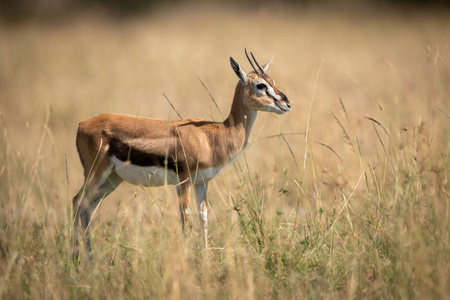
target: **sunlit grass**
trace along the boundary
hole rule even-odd
[[[333,19],[329,14],[286,12],[274,17],[262,9],[256,16],[224,10],[215,14],[205,8],[189,15],[187,9],[120,23],[85,16],[56,25],[30,23],[15,27],[0,26],[0,33],[9,41],[0,45],[1,130],[0,135],[0,289],[1,298],[257,298],[446,298],[450,287],[449,162],[449,82],[448,18],[422,16],[413,20],[425,30],[419,32],[413,24],[395,16],[380,24],[377,16],[369,15],[364,20],[352,21],[342,14]],[[74,142],[77,122],[103,112],[116,112],[162,118],[177,118],[163,92],[184,118],[197,117],[219,120],[228,112],[237,79],[227,63],[230,54],[245,66],[242,50],[247,45],[262,61],[276,55],[269,72],[293,103],[293,110],[282,116],[259,113],[248,151],[234,164],[222,172],[209,184],[209,251],[203,251],[195,212],[192,218],[193,229],[182,235],[174,187],[146,189],[124,184],[101,204],[92,223],[93,264],[73,261],[71,199],[81,186],[82,174]],[[244,32],[263,17],[271,21],[271,28],[250,35]],[[212,19],[216,25],[199,31]]]

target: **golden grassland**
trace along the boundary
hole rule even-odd
[[[347,12],[343,13],[261,9],[254,11],[212,7],[194,8],[182,7],[175,11],[166,8],[135,19],[116,20],[96,14],[78,16],[56,22],[38,20],[0,26],[0,298],[246,298],[424,298],[445,299],[449,296],[450,277],[449,128],[450,104],[450,18],[445,14]],[[247,151],[237,162],[227,168],[210,183],[209,251],[202,251],[195,212],[192,219],[193,229],[182,235],[174,187],[145,189],[125,184],[103,201],[93,219],[93,264],[72,260],[71,198],[82,185],[82,172],[75,146],[77,122],[105,111],[161,118],[178,118],[163,93],[183,117],[222,120],[228,113],[237,79],[228,63],[232,55],[246,70],[250,69],[243,52],[245,46],[262,62],[276,56],[268,72],[292,102],[293,110],[283,116],[259,112]]]

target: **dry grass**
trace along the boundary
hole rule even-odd
[[[5,298],[270,298],[447,298],[450,284],[449,178],[450,20],[446,14],[420,15],[326,13],[260,9],[256,12],[210,7],[193,10],[185,7],[173,12],[163,9],[138,19],[116,21],[94,15],[80,16],[57,24],[35,21],[13,26],[0,25],[0,207],[0,297]],[[242,48],[251,49],[262,62],[276,55],[269,72],[293,103],[293,111],[283,116],[260,113],[253,131],[251,147],[239,161],[225,170],[210,184],[211,213],[209,222],[211,250],[203,254],[197,233],[198,221],[186,238],[182,236],[173,187],[143,189],[125,184],[103,202],[93,223],[93,265],[73,263],[71,253],[70,200],[82,183],[82,172],[74,142],[78,121],[106,111],[162,118],[178,118],[162,93],[166,94],[182,116],[219,120],[223,117],[208,93],[212,95],[223,115],[228,112],[237,80],[227,61],[230,55],[246,66]]]

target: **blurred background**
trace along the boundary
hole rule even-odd
[[[275,176],[282,176],[283,185],[293,184],[283,181],[304,173],[307,167],[306,158],[316,148],[316,165],[323,173],[323,182],[338,181],[344,185],[358,179],[360,164],[349,163],[343,180],[340,160],[353,160],[354,150],[345,141],[341,126],[335,120],[349,115],[358,134],[364,136],[360,142],[370,161],[376,161],[381,149],[368,117],[378,120],[388,129],[413,128],[426,124],[436,142],[445,143],[445,129],[448,125],[434,121],[448,108],[448,68],[450,25],[448,1],[281,1],[213,2],[153,1],[138,0],[128,1],[80,1],[66,0],[14,1],[2,0],[0,31],[0,98],[1,124],[7,134],[8,145],[29,165],[37,158],[44,166],[41,171],[56,182],[49,194],[59,195],[58,187],[66,181],[64,174],[66,159],[73,190],[82,184],[82,173],[75,146],[76,127],[79,121],[104,112],[123,113],[164,119],[177,117],[164,95],[171,101],[183,118],[200,117],[209,120],[221,121],[228,115],[237,79],[229,65],[229,57],[233,56],[247,71],[251,69],[243,53],[246,46],[262,64],[274,57],[269,73],[293,104],[292,112],[282,116],[260,113],[253,131],[248,155],[256,173],[279,167],[281,172],[263,179],[269,181]],[[339,99],[346,105],[345,115]],[[286,144],[280,137],[280,132],[286,137]]]
[[[120,17],[126,16],[132,17],[138,14],[144,14],[150,11],[156,11],[162,6],[169,6],[175,9],[181,5],[196,5],[208,3],[208,4],[219,7],[224,5],[243,6],[275,6],[284,7],[288,6],[293,8],[304,9],[318,8],[322,9],[363,8],[377,9],[394,8],[402,9],[409,8],[415,8],[424,9],[435,8],[440,9],[449,7],[450,1],[446,0],[383,0],[379,1],[373,0],[321,0],[317,1],[309,0],[284,0],[280,1],[260,0],[253,0],[239,1],[235,0],[227,1],[214,0],[210,1],[203,1],[199,0],[187,1],[174,0],[170,1],[156,0],[45,0],[2,0],[0,7],[3,19],[14,20],[39,16],[58,18],[88,10],[102,10]]]
[[[63,174],[67,164],[72,190],[82,184],[82,172],[75,146],[75,138],[78,122],[104,112],[122,113],[165,119],[177,117],[164,94],[184,118],[200,117],[209,120],[221,121],[228,115],[237,79],[229,65],[229,57],[233,56],[248,72],[250,68],[244,54],[245,47],[254,53],[261,64],[275,57],[268,72],[293,103],[292,112],[281,116],[260,112],[252,134],[252,144],[247,154],[255,172],[264,174],[264,170],[281,170],[263,179],[269,181],[278,176],[282,185],[293,185],[292,180],[314,166],[305,163],[316,149],[314,168],[320,170],[325,189],[333,190],[337,181],[339,185],[353,184],[359,177],[361,166],[353,160],[355,149],[349,146],[341,124],[348,117],[357,134],[361,135],[360,146],[374,166],[383,150],[369,118],[377,120],[388,130],[398,132],[397,143],[403,143],[412,129],[426,126],[434,142],[445,145],[448,122],[439,118],[448,114],[450,13],[448,1],[267,1],[203,1],[99,1],[60,0],[18,1],[2,0],[0,30],[0,100],[1,124],[9,146],[28,166],[37,161],[42,162],[42,175],[54,182],[48,193],[59,197],[58,188],[67,181]],[[343,173],[341,161],[347,166]]]
[[[46,0],[0,0],[0,277],[0,291],[13,298],[20,289],[28,299],[30,289],[51,291],[41,298],[92,298],[93,282],[101,282],[98,298],[109,296],[111,286],[121,288],[118,298],[139,288],[147,300],[148,283],[155,282],[152,291],[164,298],[173,285],[173,299],[185,294],[215,298],[224,288],[233,299],[247,293],[255,298],[274,297],[299,299],[302,287],[309,287],[313,298],[345,297],[350,299],[356,290],[362,298],[415,298],[428,297],[431,286],[437,299],[448,296],[449,268],[448,218],[450,87],[450,0],[403,0],[270,1]],[[212,286],[204,275],[200,250],[183,252],[177,243],[191,240],[190,249],[199,249],[196,238],[181,239],[177,200],[173,188],[144,189],[125,183],[102,204],[95,218],[94,256],[100,257],[101,268],[78,273],[70,263],[71,199],[84,181],[75,143],[78,122],[106,112],[137,115],[163,119],[178,119],[169,100],[182,117],[220,121],[228,116],[237,80],[228,60],[232,55],[246,71],[252,70],[244,55],[244,47],[253,52],[261,64],[275,56],[268,72],[292,103],[292,110],[284,116],[259,112],[246,154],[218,175],[209,185],[211,245],[219,250],[211,263],[218,276]],[[268,225],[264,244],[245,236],[245,212],[250,223],[260,219]],[[126,283],[131,265],[135,266],[133,285],[111,285],[102,272],[120,270],[113,278]],[[273,281],[273,294],[260,288]],[[256,218],[251,214],[261,207],[262,218]],[[114,267],[115,256],[126,257]],[[194,228],[199,225],[194,213]],[[286,295],[276,291],[285,288]]]
[[[422,121],[435,130],[436,140],[442,138],[444,125],[432,121],[448,106],[448,40],[450,36],[449,1],[399,1],[243,1],[195,1],[97,0],[91,1],[57,0],[20,1],[2,0],[0,6],[0,110],[2,114],[2,126],[7,129],[11,146],[21,154],[33,158],[41,135],[43,123],[47,122],[51,144],[43,153],[59,152],[57,163],[51,154],[47,165],[64,163],[62,156],[67,155],[70,168],[79,178],[81,173],[74,142],[78,122],[105,111],[167,119],[176,117],[163,93],[167,96],[184,118],[199,117],[217,121],[227,117],[237,79],[229,66],[229,57],[233,56],[246,70],[251,70],[244,54],[245,47],[254,53],[261,64],[275,57],[269,73],[291,100],[294,109],[288,114],[280,116],[260,113],[253,133],[254,151],[249,154],[257,160],[263,159],[266,165],[278,165],[282,153],[287,158],[286,167],[295,160],[282,142],[276,142],[276,149],[267,157],[267,147],[274,144],[268,137],[284,133],[299,161],[304,157],[307,120],[311,120],[311,142],[323,143],[331,147],[344,159],[349,150],[331,112],[341,118],[339,96],[347,107],[347,113],[355,118],[357,130],[364,132],[369,124],[364,117],[387,119],[386,115],[396,117],[382,124],[387,127],[412,128]],[[327,149],[316,144],[324,154],[318,165],[338,167]],[[370,152],[375,151],[372,135],[361,143]],[[210,100],[209,92],[214,97],[218,107]],[[75,179],[76,185],[81,184],[81,179]]]

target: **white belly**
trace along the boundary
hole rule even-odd
[[[134,164],[125,163],[113,156],[112,161],[114,165],[115,171],[123,180],[136,185],[149,187],[154,186],[159,186],[167,184],[179,184],[179,179],[176,173],[169,169],[158,167],[144,167],[133,165]]]
[[[137,166],[129,163],[125,163],[113,156],[112,160],[115,172],[125,181],[136,185],[148,187],[162,186],[166,184],[171,185],[177,184],[180,182],[177,173],[169,169],[154,166],[146,167]],[[211,168],[194,171],[190,176],[193,184],[203,183],[213,179],[222,168],[222,167],[213,168]]]
[[[194,184],[202,183],[207,182],[215,177],[217,174],[222,168],[220,167],[216,168],[210,168],[199,170],[190,175]]]

